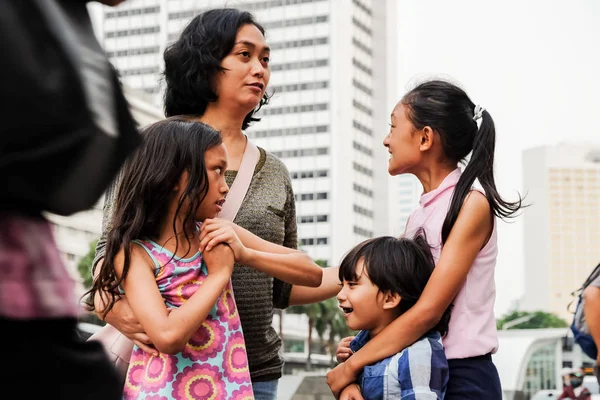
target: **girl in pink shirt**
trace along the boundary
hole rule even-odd
[[[438,323],[447,308],[452,306],[449,330],[443,341],[451,370],[445,399],[470,399],[501,400],[502,394],[498,373],[490,357],[498,348],[494,312],[495,289],[494,274],[497,252],[496,218],[511,218],[521,207],[521,199],[513,203],[503,200],[496,189],[493,172],[495,137],[494,123],[489,113],[472,102],[464,91],[451,83],[435,80],[421,84],[406,94],[391,113],[390,131],[383,142],[390,154],[388,170],[391,175],[414,174],[420,181],[424,189],[418,208],[410,215],[404,236],[412,237],[420,228],[424,229],[436,263],[436,267],[418,302],[346,361],[329,372],[327,378],[332,391],[337,395],[350,384],[365,366],[390,356],[407,347]],[[341,393],[341,399],[362,399],[350,387]],[[458,165],[470,155],[470,159],[462,173]],[[473,188],[476,178],[482,189]]]

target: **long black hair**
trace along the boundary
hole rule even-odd
[[[400,294],[401,300],[397,308],[402,315],[416,304],[426,286],[435,266],[431,250],[422,232],[413,239],[386,236],[365,240],[353,248],[342,260],[339,270],[339,281],[356,281],[360,278],[356,272],[356,265],[362,258],[363,264],[363,273],[366,273],[372,283],[377,286],[380,292],[388,292]],[[438,331],[442,336],[447,333],[450,316],[450,306],[432,331]]]
[[[264,36],[266,30],[256,21],[251,13],[233,8],[218,8],[203,12],[192,19],[175,42],[166,48],[163,55],[165,66],[163,73],[166,85],[164,97],[164,110],[167,117],[175,115],[203,115],[209,102],[217,102],[218,97],[214,88],[215,75],[226,71],[221,65],[222,60],[230,53],[234,46],[237,33],[243,26],[250,24],[255,25]],[[264,105],[268,103],[269,99],[266,91],[257,108],[246,115],[242,126],[243,130],[247,129],[252,122],[259,121],[254,115]]]
[[[183,220],[183,226],[192,226],[195,221],[195,213],[208,192],[208,177],[205,164],[205,151],[223,143],[220,134],[209,126],[199,122],[189,121],[182,117],[173,117],[149,125],[141,130],[143,143],[126,162],[117,188],[110,228],[106,237],[106,253],[100,270],[95,279],[92,287],[84,296],[89,310],[94,311],[94,296],[97,291],[109,293],[111,298],[103,312],[105,316],[112,308],[119,294],[118,289],[128,272],[131,256],[130,248],[133,240],[143,238],[153,239],[159,236],[161,227],[168,212],[168,207],[183,171],[189,172],[189,178],[183,194],[178,200],[177,208],[172,223],[175,232],[177,217],[185,203],[190,205]],[[124,251],[124,265],[122,274],[118,278],[115,269],[114,258],[122,247]],[[178,235],[175,235],[176,249],[178,246]],[[191,250],[191,244],[188,239],[187,248]]]
[[[495,126],[491,116],[485,109],[480,115],[475,115],[475,106],[464,90],[449,82],[438,80],[432,80],[419,85],[407,93],[400,102],[407,107],[407,117],[417,130],[428,126],[440,136],[443,151],[448,159],[454,163],[464,162],[468,155],[472,154],[456,186],[451,203],[442,228],[442,244],[445,243],[458,216],[466,196],[470,191],[476,178],[481,184],[494,215],[503,219],[513,217],[523,205],[520,195],[518,201],[512,202],[505,201],[499,194],[496,187],[493,170],[495,145]],[[477,120],[481,117],[481,124],[478,128]]]

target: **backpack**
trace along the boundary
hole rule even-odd
[[[570,329],[574,336],[574,340],[581,348],[586,355],[595,360],[597,357],[597,347],[590,333],[584,313],[584,300],[583,293],[589,284],[600,276],[600,263],[593,270],[580,288],[571,293],[574,296],[578,296],[577,303],[572,323]]]

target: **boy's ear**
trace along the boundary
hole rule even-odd
[[[396,308],[399,304],[401,300],[401,296],[397,293],[393,293],[388,291],[384,294],[383,305],[383,309],[388,310],[386,309],[391,309]]]

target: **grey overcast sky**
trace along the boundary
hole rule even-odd
[[[600,0],[506,0],[502,1],[476,0],[397,0],[397,67],[398,99],[414,81],[439,76],[453,79],[465,89],[473,101],[486,108],[495,120],[497,133],[496,156],[496,177],[501,194],[513,199],[517,191],[524,193],[522,185],[522,151],[527,148],[559,144],[563,142],[600,144],[600,128],[595,119],[600,109]],[[496,271],[497,294],[496,313],[500,315],[508,310],[514,300],[519,298],[525,289],[523,267],[522,222],[518,219],[510,224],[499,225],[499,256]]]

